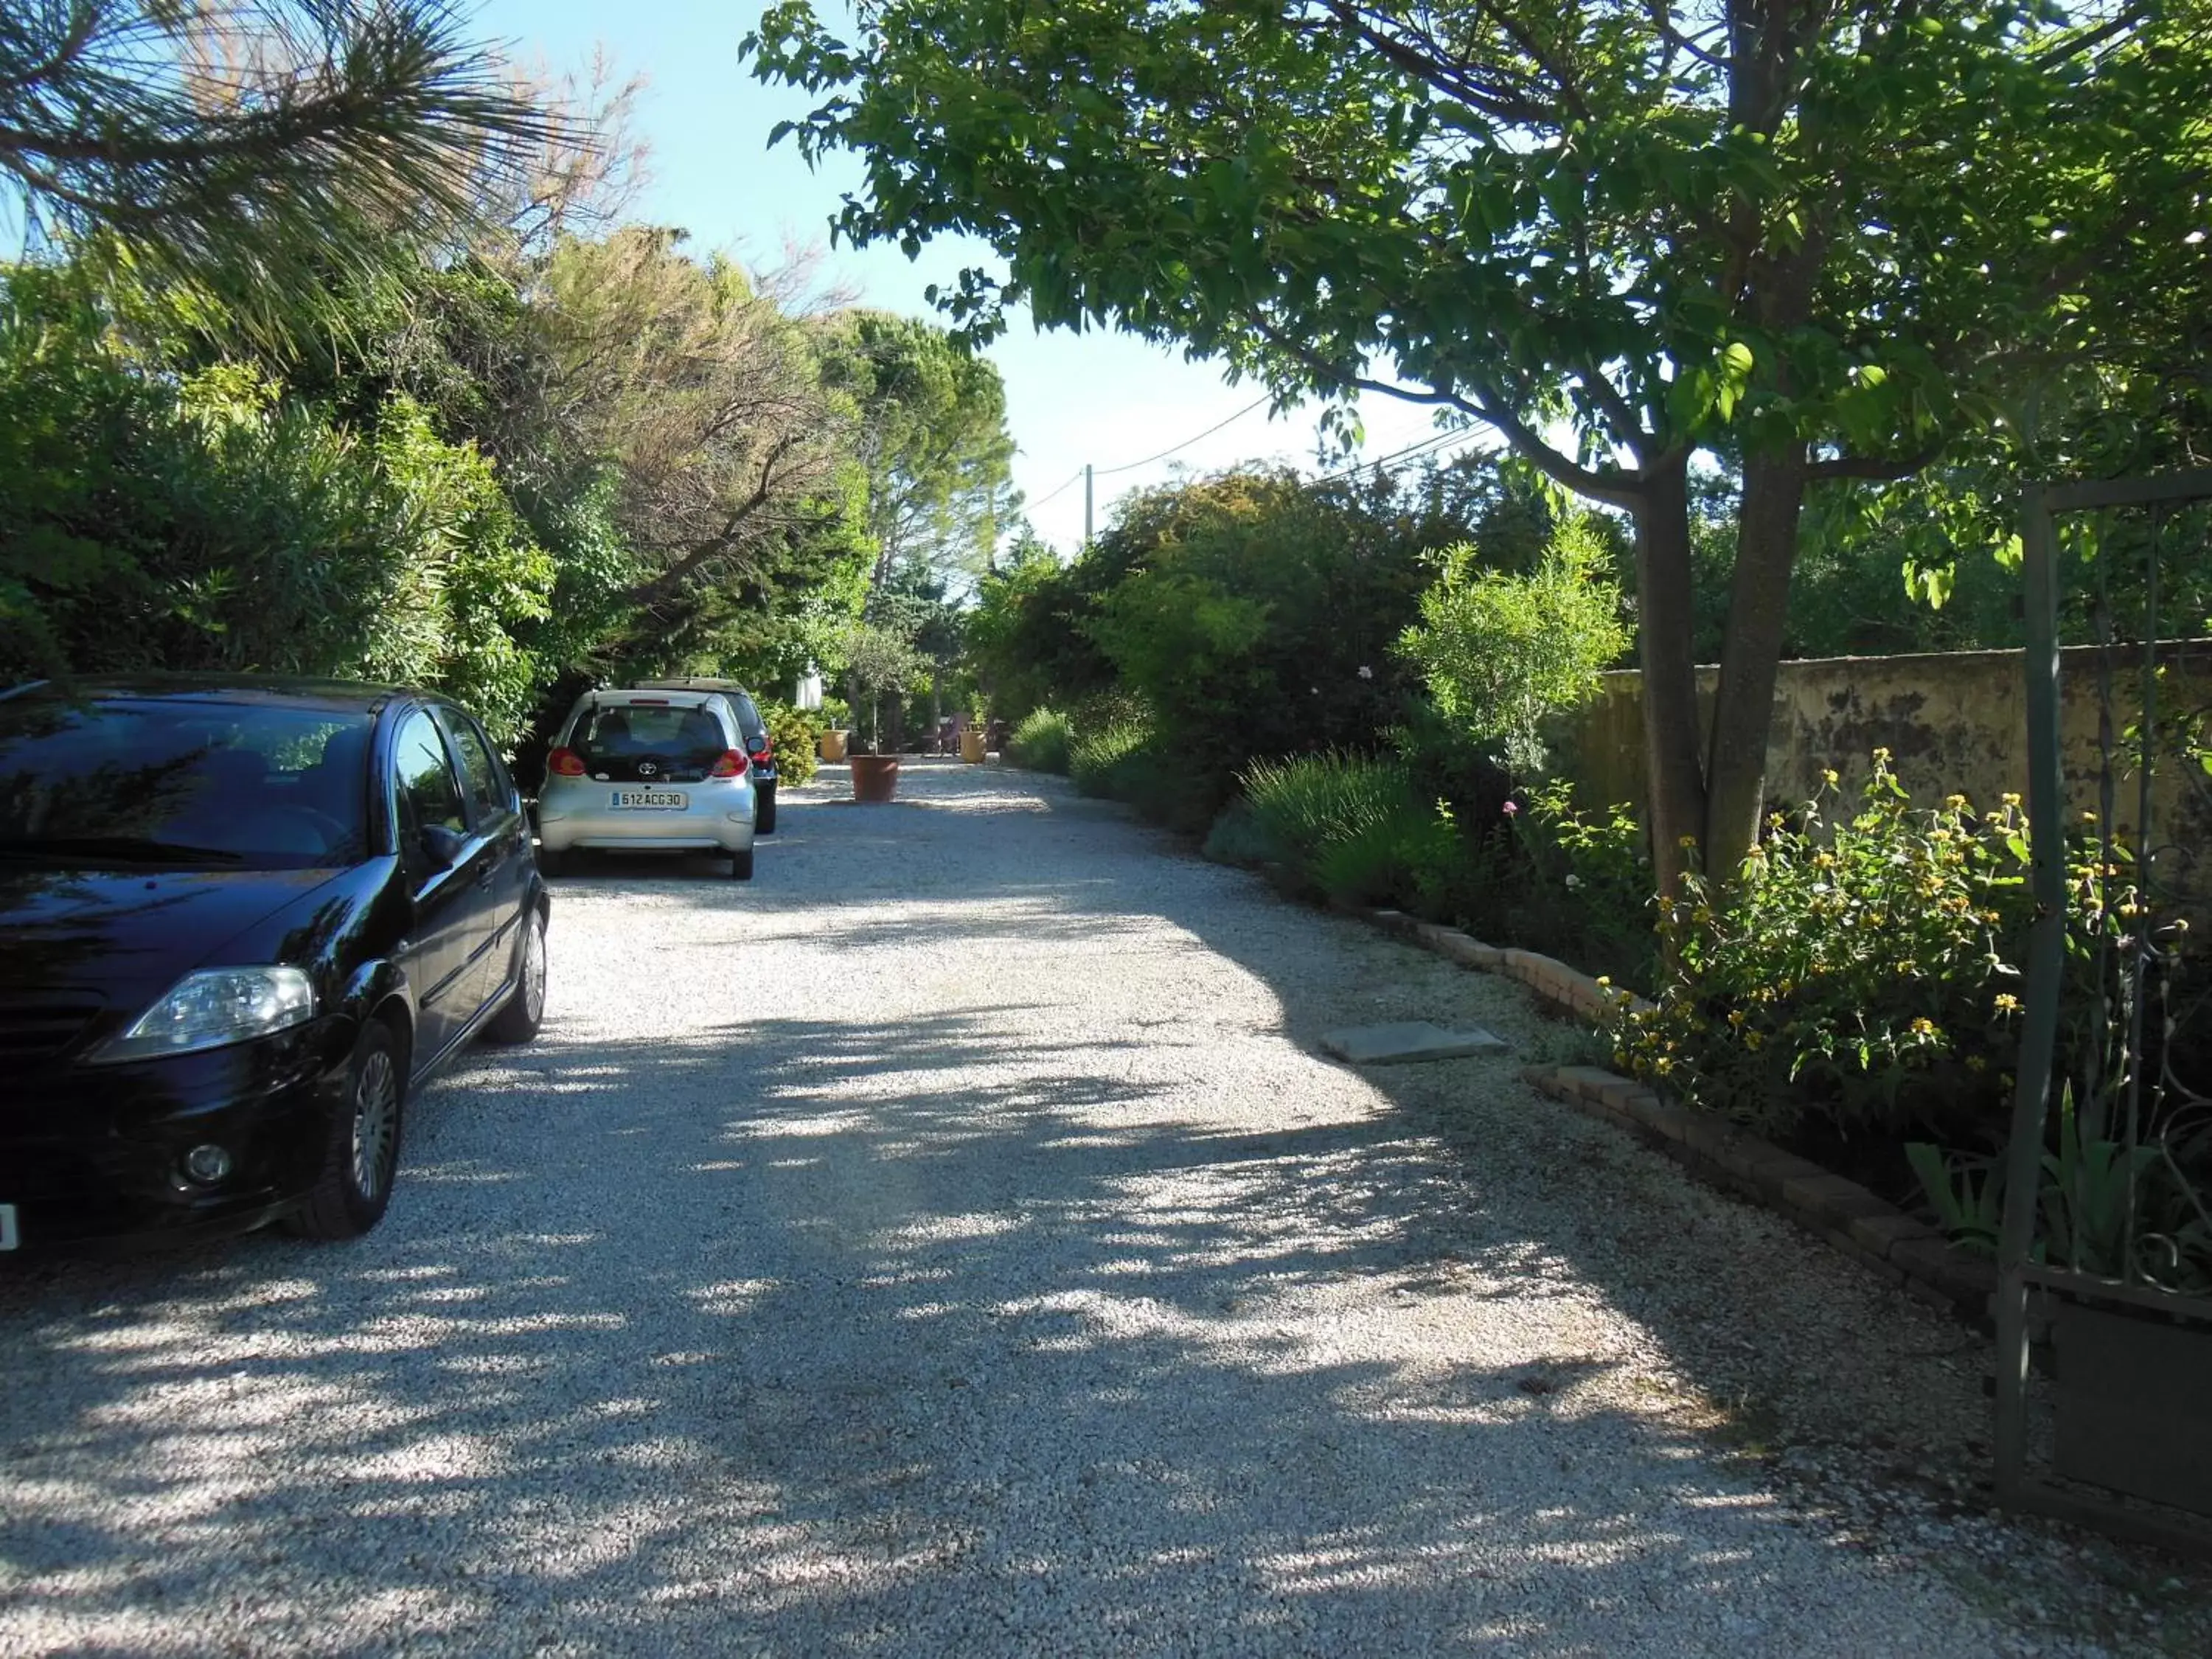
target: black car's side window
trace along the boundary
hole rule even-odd
[[[768,734],[764,720],[752,700],[747,696],[739,694],[732,699],[738,713],[739,723],[749,748],[757,749],[766,742]]]
[[[509,787],[489,744],[470,719],[448,710],[443,718],[462,761],[471,799],[474,801],[479,822],[488,823],[507,815],[513,807]]]
[[[439,729],[428,714],[418,710],[407,716],[395,740],[393,775],[403,854],[415,867],[427,861],[421,843],[425,831],[434,828],[465,836],[469,827],[466,806]]]

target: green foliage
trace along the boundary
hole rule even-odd
[[[1517,810],[1500,813],[1510,823],[1510,852],[1498,878],[1472,908],[1469,915],[1494,914],[1498,919],[1483,936],[1540,950],[1584,968],[1643,984],[1650,982],[1658,965],[1651,867],[1644,831],[1626,804],[1590,810],[1577,806],[1571,786],[1557,782],[1528,791],[1510,804]]]
[[[1414,617],[1428,552],[1465,536],[1466,521],[1435,498],[1413,499],[1393,481],[1313,488],[1286,471],[1243,471],[1139,494],[1125,503],[1092,549],[1059,578],[1030,578],[1055,629],[1061,617],[1094,647],[1120,694],[1145,709],[1185,799],[1169,816],[1201,829],[1234,793],[1236,774],[1251,760],[1328,746],[1372,747],[1413,688],[1389,645]],[[1092,669],[1076,657],[1079,678]]]
[[[2064,1085],[2051,1143],[2039,1157],[2034,1260],[2107,1279],[2133,1278],[2174,1292],[2201,1296],[2212,1292],[2212,1184],[2203,1127],[2191,1132],[2171,1118],[2131,1146],[2112,1137],[2101,1111],[2077,1112],[2073,1085]],[[2008,1171],[2003,1158],[1949,1152],[1923,1141],[1905,1148],[1924,1199],[1952,1241],[1982,1254],[1994,1255],[2001,1227]]]
[[[826,726],[815,715],[782,702],[756,697],[756,703],[767,726],[780,780],[798,787],[812,780],[818,764],[818,742]]]
[[[543,668],[519,637],[549,620],[557,572],[513,510],[483,456],[437,438],[418,404],[393,393],[358,428],[336,424],[326,410],[295,400],[250,365],[219,364],[184,374],[155,374],[108,329],[103,312],[63,275],[16,268],[0,296],[0,671],[13,675],[151,666],[339,674],[435,684],[469,702],[503,738],[514,735],[534,698]]]
[[[931,659],[915,646],[912,625],[865,621],[854,623],[842,640],[840,652],[846,674],[861,694],[856,712],[866,715],[862,752],[878,752],[882,740],[881,707],[884,693],[901,693],[921,681],[930,671]]]
[[[1361,825],[1382,823],[1395,817],[1411,799],[1406,773],[1401,765],[1350,754],[1331,752],[1251,764],[1242,778],[1245,797],[1261,833],[1303,871],[1312,872],[1323,849]]]
[[[1540,728],[1547,718],[1576,708],[1595,692],[1597,673],[1620,659],[1630,643],[1618,586],[1606,576],[1611,552],[1589,514],[1577,514],[1561,521],[1534,572],[1522,576],[1480,568],[1474,546],[1462,543],[1437,556],[1437,580],[1420,598],[1420,622],[1403,633],[1397,648],[1420,667],[1436,705],[1480,744],[1493,744],[1516,772],[1534,773],[1543,763]]]
[[[966,628],[969,660],[987,689],[992,714],[1015,723],[1061,699],[1081,699],[1112,686],[1115,672],[1084,625],[1096,596],[1097,567],[1079,562],[1073,568],[1062,568],[1048,549],[1036,548],[1005,571],[988,576],[980,583]]]
[[[1282,861],[1285,850],[1269,835],[1249,801],[1241,797],[1224,808],[1210,828],[1201,848],[1202,855],[1212,861],[1259,870]]]
[[[1066,775],[1069,771],[1073,735],[1067,717],[1047,707],[1031,710],[1014,729],[1007,744],[1005,756],[1011,763],[1028,769]]]
[[[1617,1024],[1618,1060],[1694,1103],[1786,1136],[1810,1117],[1846,1134],[1869,1130],[1892,1136],[1934,1128],[1939,1139],[1960,1139],[1999,1113],[2017,1048],[2021,953],[2030,915],[2024,817],[2014,796],[1984,817],[1955,795],[1935,811],[1915,811],[1880,750],[1858,811],[1831,826],[1817,798],[1796,823],[1775,822],[1727,902],[1694,879],[1659,927],[1673,935],[1677,961],[1649,1011],[1623,1012]]]
[[[1144,793],[1141,775],[1154,770],[1159,764],[1152,729],[1141,720],[1126,718],[1110,720],[1074,736],[1069,744],[1067,773],[1084,794],[1135,801]]]
[[[1331,899],[1340,902],[1383,906],[1420,912],[1432,909],[1464,850],[1455,823],[1447,816],[1407,793],[1380,810],[1353,817],[1340,835],[1322,845],[1310,864],[1310,881]]]

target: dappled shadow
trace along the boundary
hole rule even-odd
[[[1163,849],[1105,810],[1002,775],[919,766],[905,782],[925,802],[1018,795],[1021,809],[870,815],[793,792],[752,884],[611,866],[556,884],[556,975],[585,929],[616,961],[573,975],[536,1047],[480,1054],[416,1103],[401,1194],[385,1228],[353,1249],[317,1249],[270,1237],[125,1262],[49,1263],[0,1279],[0,1650],[274,1650],[942,1652],[1863,1652],[1873,1596],[1934,1652],[1970,1648],[1973,1626],[1911,1577],[1879,1591],[1759,1486],[1713,1458],[1697,1331],[1714,1316],[1651,1285],[1665,1253],[1706,1248],[1620,1217],[1569,1216],[1547,1195],[1612,1170],[1610,1143],[1522,1093],[1511,1056],[1356,1078],[1309,1052],[1324,1024],[1481,1008],[1504,991]],[[1528,1102],[1528,1133],[1501,1139],[1466,1116],[1468,1097]]]

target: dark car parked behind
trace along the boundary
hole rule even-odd
[[[459,707],[416,691],[321,682],[162,677],[0,692],[0,1249],[173,1231],[238,1231],[282,1217],[311,1237],[349,1237],[375,1225],[389,1204],[408,1092],[480,1032],[514,1042],[534,1036],[544,1007],[547,901],[516,788],[483,729]]]

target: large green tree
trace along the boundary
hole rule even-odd
[[[853,452],[866,477],[865,530],[873,550],[870,592],[881,592],[901,566],[915,562],[951,577],[979,575],[989,568],[1000,537],[1019,506],[1010,483],[1014,441],[1007,428],[1004,386],[994,363],[957,345],[945,331],[922,321],[864,309],[837,313],[824,327],[824,377],[856,403],[860,419]]]
[[[805,152],[857,151],[866,180],[837,221],[843,235],[906,246],[953,231],[988,240],[1005,271],[969,270],[942,301],[971,332],[991,333],[1016,300],[1050,325],[1106,322],[1222,358],[1287,397],[1385,391],[1492,427],[1555,482],[1633,514],[1651,822],[1663,884],[1693,856],[1725,876],[1757,833],[1771,703],[1806,491],[1826,481],[1909,474],[1959,433],[2002,418],[2001,395],[2058,362],[2123,347],[2126,292],[2201,258],[2208,140],[2200,110],[2212,37],[2204,0],[2154,0],[2096,16],[2006,0],[1450,0],[1407,5],[1288,0],[1128,5],[1101,0],[876,0],[848,42],[797,1],[771,8],[751,43],[759,71],[823,95],[796,133]],[[1710,726],[1700,722],[1692,659],[1692,458],[1723,457],[1741,480],[1719,691]]]

